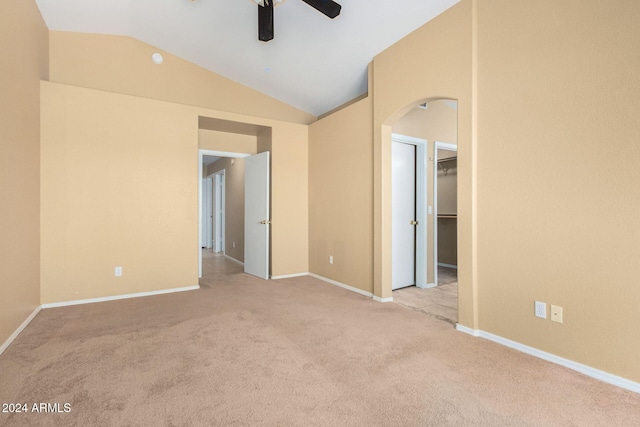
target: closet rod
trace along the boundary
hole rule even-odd
[[[455,157],[451,157],[442,159],[438,159],[438,163],[450,161],[457,160],[457,156],[453,156]]]

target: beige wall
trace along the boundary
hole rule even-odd
[[[211,175],[224,169],[225,175],[225,254],[239,261],[244,262],[244,215],[245,195],[244,191],[245,171],[245,161],[241,158],[223,158],[207,166],[207,175]]]
[[[308,193],[309,189],[308,156],[308,126],[290,126],[286,127],[280,126],[272,127],[271,149],[271,253],[280,255],[271,257],[271,275],[276,276],[309,272],[309,206]],[[258,147],[260,151],[260,137]]]
[[[308,271],[308,221],[307,126],[234,114],[148,99],[52,83],[42,82],[42,105],[42,302],[47,303],[196,285],[198,271],[198,128],[199,116],[271,128],[272,168],[272,275],[285,275]],[[123,266],[123,278],[114,278],[114,266]],[[99,175],[91,174],[96,166],[103,172]],[[171,172],[158,175],[158,170]]]
[[[4,0],[1,5],[0,20],[0,333],[0,346],[21,325],[40,303],[39,296],[40,268],[39,243],[39,158],[40,154],[39,139],[39,80],[48,78],[48,31],[33,0]]]
[[[633,191],[640,182],[635,166],[640,157],[637,141],[640,129],[636,116],[640,108],[640,87],[636,74],[640,61],[639,2],[616,3],[563,1],[534,3],[519,1],[476,2],[463,1],[374,59],[374,286],[377,296],[389,296],[389,156],[390,126],[405,112],[404,107],[433,96],[458,99],[459,324],[479,329],[636,381],[640,380],[640,337],[636,332],[639,292],[635,283],[640,271],[634,255],[640,241],[640,220],[636,220],[640,202]],[[564,306],[564,325],[538,319],[532,315],[534,299]]]
[[[373,248],[372,175],[372,102],[368,97],[310,125],[309,134],[309,240],[310,272],[323,276],[368,292],[372,292],[373,273],[372,254]],[[329,255],[334,256],[334,265],[329,263]]]
[[[49,303],[198,285],[197,179],[197,116],[180,105],[50,83],[42,83],[41,206],[42,235],[41,243],[42,303]],[[123,277],[114,277],[115,266],[123,266]]]
[[[391,288],[391,135],[393,125],[409,111],[422,102],[445,98],[458,100],[458,110],[459,198],[458,241],[459,271],[459,322],[464,326],[477,327],[475,264],[473,247],[475,243],[472,226],[474,222],[473,198],[474,186],[472,162],[475,143],[472,132],[473,20],[472,1],[462,1],[375,57],[373,63],[373,85],[374,211],[374,294],[382,298],[392,297]]]
[[[497,0],[478,3],[478,262],[480,327],[490,332],[638,382],[640,378],[640,335],[638,331],[640,297],[638,251],[640,244],[640,170],[640,122],[637,117],[640,111],[640,1],[603,2],[598,0],[539,2]],[[533,300],[564,306],[564,325],[533,317]]]
[[[427,141],[427,178],[426,186],[427,192],[427,202],[428,206],[434,206],[433,175],[435,153],[434,149],[436,141],[457,145],[457,111],[448,104],[453,101],[436,100],[428,103],[428,109],[413,107],[406,114],[392,124],[392,133],[424,139]],[[427,283],[434,283],[435,279],[434,270],[434,240],[429,236],[434,236],[434,224],[432,215],[429,215],[427,225]],[[451,238],[456,239],[457,234],[449,234],[444,239],[442,234],[438,235],[440,245]],[[443,252],[456,252],[456,242],[451,242]],[[455,191],[452,196],[455,197]]]
[[[72,85],[162,100],[266,118],[282,120],[298,123],[309,123],[315,120],[314,116],[261,93],[191,63],[133,38],[122,36],[51,31],[50,36],[51,68],[50,81]],[[160,51],[164,57],[164,63],[158,66],[151,61],[151,53]]]
[[[257,136],[246,135],[235,133],[198,129],[198,147],[201,149],[236,153],[257,154]]]

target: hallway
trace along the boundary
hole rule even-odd
[[[398,304],[411,309],[425,313],[439,320],[443,320],[455,326],[458,319],[457,295],[458,291],[457,276],[457,270],[450,268],[440,266],[438,269],[438,286],[433,288],[423,289],[413,286],[400,289],[393,291],[393,301]]]

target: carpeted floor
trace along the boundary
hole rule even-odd
[[[455,331],[450,324],[394,304],[383,304],[309,277],[264,281],[240,273],[240,266],[222,257],[207,257],[205,264],[206,277],[200,290],[142,298],[43,310],[0,357],[0,403],[68,403],[72,406],[69,413],[0,413],[0,425],[133,426],[292,425],[309,426],[366,425],[547,426],[552,425],[607,426],[638,426],[640,396],[496,344]]]

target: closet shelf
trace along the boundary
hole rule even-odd
[[[438,163],[442,163],[452,161],[457,161],[457,156],[453,156],[455,157],[451,157],[442,159],[438,159]]]
[[[457,214],[439,214],[436,216],[440,219],[441,218],[446,218],[455,219],[457,218]]]

